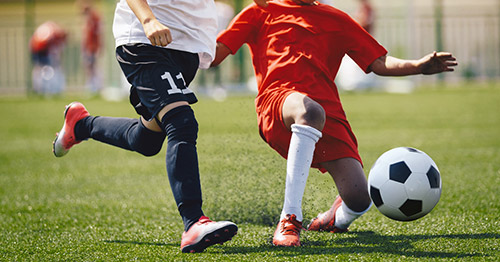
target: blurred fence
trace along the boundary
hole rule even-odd
[[[452,81],[469,80],[494,80],[500,78],[500,19],[498,14],[492,15],[478,15],[448,14],[442,18],[442,50],[437,50],[436,19],[432,16],[421,16],[410,19],[406,17],[380,17],[377,21],[375,35],[378,41],[388,49],[390,55],[406,58],[418,58],[435,50],[440,51],[448,51],[454,54],[460,63],[456,73],[446,74],[446,78]],[[432,81],[439,76],[415,77],[420,81]]]
[[[442,26],[443,50],[452,52],[459,60],[460,65],[456,73],[446,75],[446,81],[460,81],[465,79],[496,80],[500,77],[500,9],[497,5],[487,8],[488,12],[448,12],[443,15]],[[29,37],[33,29],[26,24],[26,8],[20,3],[0,4],[0,94],[13,94],[26,93],[31,83],[31,65],[28,48]],[[432,13],[409,15],[403,12],[394,12],[379,7],[374,35],[389,51],[391,55],[404,58],[417,58],[436,49],[436,20]],[[82,18],[72,3],[63,3],[59,2],[54,4],[46,3],[37,4],[35,11],[34,25],[38,25],[47,20],[52,20],[62,25],[69,33],[69,40],[63,55],[63,65],[66,76],[66,90],[70,92],[85,92],[83,87],[85,82],[80,51]],[[114,5],[113,1],[107,1],[98,6],[103,15],[106,48],[102,53],[98,63],[105,85],[109,87],[119,87],[124,85],[119,68],[114,56],[114,42],[111,31]],[[247,53],[244,49],[244,72],[239,72],[239,67],[235,65],[240,56],[236,56],[223,63],[221,78],[222,82],[235,87],[254,73]],[[195,79],[195,86],[210,84],[210,72],[204,72]],[[416,82],[435,81],[438,77],[414,77]]]

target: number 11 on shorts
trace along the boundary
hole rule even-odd
[[[186,87],[185,81],[181,72],[179,72],[176,76],[177,79],[182,80],[183,87],[182,88],[178,88],[178,87],[175,83],[173,78],[170,72],[166,72],[162,75],[161,76],[162,80],[163,80],[167,79],[171,87],[172,88],[168,90],[168,94],[172,94],[181,93],[186,94],[193,93],[193,91]]]

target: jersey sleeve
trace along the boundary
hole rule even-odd
[[[367,32],[361,27],[358,23],[351,19],[348,23],[347,30],[344,31],[346,35],[347,44],[348,48],[346,53],[356,62],[361,69],[367,73],[371,72],[368,68],[376,59],[387,54],[387,50],[381,45]]]
[[[257,34],[257,25],[256,25],[260,18],[262,11],[254,4],[252,4],[246,8],[239,13],[231,22],[226,30],[222,31],[218,36],[217,41],[225,45],[230,49],[232,54],[235,54],[242,45],[246,43],[251,43],[256,41],[255,37]]]

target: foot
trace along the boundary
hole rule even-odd
[[[61,157],[67,154],[72,146],[81,142],[76,140],[74,132],[74,128],[76,123],[80,120],[90,115],[82,103],[74,102],[68,105],[67,104],[64,114],[64,124],[60,132],[56,134],[56,137],[53,143],[53,152],[56,157]]]
[[[217,222],[211,221],[208,217],[202,216],[199,221],[192,225],[188,231],[183,233],[181,243],[181,249],[183,253],[191,253],[200,252],[204,251],[207,247],[217,244],[221,244],[232,239],[233,236],[237,234],[238,227],[234,223],[227,221],[223,221]]]
[[[273,245],[278,246],[300,246],[300,232],[302,228],[302,222],[296,220],[296,215],[292,214],[293,215],[288,215],[279,222],[275,231],[273,239]]]
[[[338,195],[331,208],[327,211],[323,213],[318,214],[318,216],[312,220],[308,226],[307,230],[314,231],[325,231],[335,233],[340,233],[347,232],[349,229],[342,229],[335,226],[335,216],[337,209],[342,205],[342,199]]]

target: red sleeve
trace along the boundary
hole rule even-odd
[[[381,45],[367,32],[361,27],[358,23],[351,19],[346,25],[345,35],[348,45],[348,49],[346,53],[362,68],[362,70],[368,73],[369,72],[368,67],[378,58],[387,54],[387,50]]]
[[[231,51],[232,54],[235,54],[242,45],[246,43],[251,43],[256,41],[256,37],[258,30],[257,23],[262,15],[262,10],[254,4],[251,4],[243,10],[232,20],[227,29],[221,32],[217,38],[217,42],[220,42],[227,46]]]

